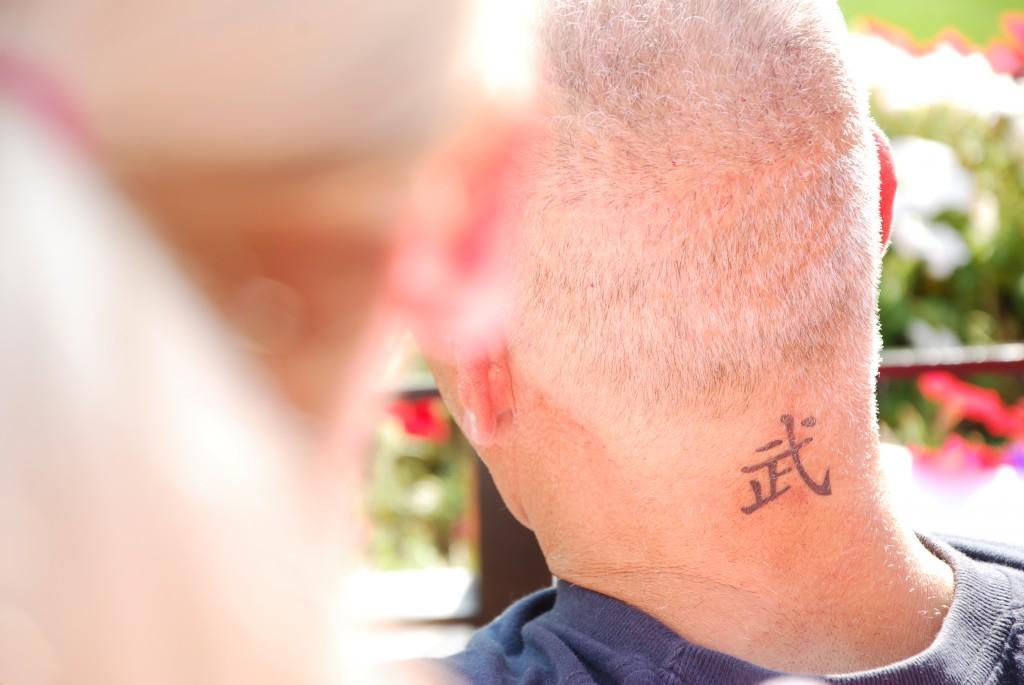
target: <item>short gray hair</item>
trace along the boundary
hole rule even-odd
[[[841,51],[846,31],[836,3],[826,0],[548,0],[540,15],[538,36],[542,94],[550,114],[551,144],[529,169],[523,222],[513,260],[514,288],[511,346],[518,365],[573,408],[596,420],[647,422],[703,408],[716,410],[795,370],[830,383],[840,362],[860,382],[872,383],[877,332],[876,293],[880,256],[877,170],[865,95],[853,82]]]

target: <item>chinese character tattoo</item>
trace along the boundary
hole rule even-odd
[[[767,481],[768,491],[766,495],[760,480],[749,480],[754,497],[753,504],[740,508],[748,516],[778,498],[790,489],[791,485],[779,486],[779,479],[795,469],[804,483],[811,491],[820,496],[831,496],[830,470],[826,469],[824,476],[820,483],[813,479],[802,464],[801,450],[813,441],[813,437],[806,437],[798,441],[796,434],[794,417],[788,414],[781,417],[781,421],[786,430],[786,441],[774,440],[758,448],[757,453],[768,452],[786,444],[786,449],[759,463],[741,468],[741,472],[749,474],[764,470]],[[800,425],[806,428],[813,428],[816,424],[816,419],[812,416],[801,420]]]

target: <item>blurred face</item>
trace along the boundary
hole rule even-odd
[[[387,294],[388,266],[405,232],[399,228],[416,156],[409,154],[406,158],[365,163],[321,174],[284,174],[267,179],[198,174],[165,179],[142,177],[122,182],[134,199],[155,219],[154,226],[226,320],[240,333],[247,349],[269,369],[284,397],[304,414],[321,417],[332,411],[337,389],[349,367],[367,363],[362,347],[379,347]]]
[[[5,38],[50,72],[86,121],[99,160],[179,256],[181,263],[269,370],[287,399],[305,414],[327,414],[344,377],[362,373],[381,341],[371,333],[389,316],[401,312],[431,326],[451,319],[442,303],[477,290],[489,227],[506,144],[501,115],[470,103],[468,77],[457,69],[465,36],[465,0],[363,2],[354,0],[272,0],[256,3],[240,0],[36,0],[6,6],[2,24],[14,30]],[[414,170],[428,162],[417,183]]]
[[[30,0],[6,5],[1,16],[9,34],[3,38],[49,66],[87,117],[104,155],[118,165],[134,169],[159,164],[216,166],[233,172],[336,165],[339,154],[406,150],[421,142],[436,126],[451,95],[452,53],[460,44],[464,0],[361,2],[350,0],[272,0],[256,3],[239,0]]]

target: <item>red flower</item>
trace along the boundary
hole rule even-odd
[[[450,425],[438,399],[429,397],[415,400],[400,399],[393,402],[389,408],[389,413],[401,422],[405,431],[408,435],[439,443],[446,442],[450,437]]]
[[[941,405],[946,412],[955,420],[968,419],[983,424],[992,435],[1005,436],[1016,436],[1024,434],[1024,408],[1018,407],[1008,408],[996,391],[972,385],[947,372],[936,371],[923,374],[918,381],[918,387],[925,397]]]

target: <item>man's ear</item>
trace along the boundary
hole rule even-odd
[[[881,242],[883,251],[888,247],[893,217],[894,200],[897,188],[897,182],[894,163],[889,144],[885,135],[876,125],[873,130],[880,167],[880,186]]]
[[[461,424],[466,435],[475,446],[493,444],[504,421],[510,420],[514,412],[515,405],[507,352],[504,342],[493,339],[486,349],[477,347],[466,354],[456,354],[456,370],[458,403],[462,410]]]

